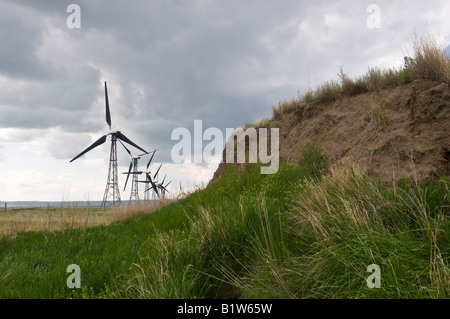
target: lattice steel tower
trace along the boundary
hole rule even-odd
[[[118,180],[117,157],[117,138],[116,134],[121,132],[115,132],[111,134],[111,145],[109,166],[107,183],[104,194],[102,203],[102,207],[104,208],[112,206],[121,205],[121,200],[120,193],[118,185]]]
[[[138,171],[138,160],[143,156],[148,154],[147,152],[143,154],[137,155],[133,155],[129,149],[120,141],[120,142],[125,149],[131,157],[129,168],[127,173],[123,173],[123,174],[127,174],[126,183],[125,181],[124,191],[125,191],[128,181],[130,175],[132,175],[132,181],[130,198],[129,203],[130,204],[134,201],[139,201],[139,190],[138,185],[139,181],[138,179],[139,175],[143,173],[142,171]]]
[[[131,160],[133,160],[133,171],[131,191],[130,200],[130,204],[133,200],[135,201],[139,201],[138,179],[138,161],[139,157],[135,157]]]

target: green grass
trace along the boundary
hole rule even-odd
[[[132,220],[91,228],[86,231],[22,233],[16,237],[0,238],[0,298],[448,298],[450,294],[449,264],[450,258],[450,222],[448,216],[450,180],[444,178],[434,183],[411,185],[406,182],[396,187],[383,184],[351,168],[329,171],[326,159],[316,144],[299,153],[300,163],[292,166],[282,162],[276,175],[262,175],[257,164],[248,165],[242,172],[230,167],[219,180],[206,189],[198,191],[183,200],[166,206],[154,213]],[[81,269],[82,289],[68,289],[66,267],[77,263]],[[381,289],[368,289],[366,267],[377,263],[381,269]]]

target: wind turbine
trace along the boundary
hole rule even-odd
[[[182,198],[183,198],[188,194],[183,191],[181,182],[180,180],[179,185],[180,192],[179,195],[178,194],[177,199]]]
[[[145,183],[144,200],[146,202],[150,201],[149,194],[150,196],[149,190],[153,189],[158,196],[159,198],[158,186],[152,179],[151,174],[151,170],[150,172],[149,167],[155,154],[156,150],[154,150],[152,155],[147,164],[146,169],[145,171],[139,171],[135,168],[132,172],[131,170],[133,163],[134,162],[130,163],[130,166],[128,172],[122,174],[127,174],[127,177],[125,185],[125,188],[129,177],[129,175],[133,175],[133,183]],[[146,174],[146,180],[144,181],[138,181],[137,176],[142,174]],[[137,190],[137,185],[136,187],[136,192]]]
[[[158,189],[159,188],[157,182],[154,181],[156,178],[159,172],[161,167],[162,167],[162,162],[153,176],[153,181],[151,177],[151,173],[148,169],[149,164],[148,166],[147,164],[146,179],[146,181],[142,181],[146,183],[146,187],[145,194],[146,198],[145,198],[148,202],[149,198],[149,192],[152,188],[157,195],[159,199],[160,197]],[[148,185],[151,184],[151,187]]]
[[[161,183],[157,185],[161,192],[163,200],[165,197],[165,193],[168,192],[167,187],[171,182],[170,180],[165,186],[164,183],[164,182],[166,178],[167,174],[166,174],[163,179]]]
[[[131,174],[133,175],[132,179],[131,192],[129,203],[130,205],[133,200],[139,201],[138,179],[138,174],[139,174],[143,173],[138,171],[138,161],[141,157],[142,156],[149,154],[147,153],[146,153],[138,155],[133,155],[129,149],[119,140],[119,141],[131,157],[131,161],[130,163],[128,172],[122,174],[127,174],[126,183],[125,181],[124,191],[125,191],[129,177],[130,173]],[[130,171],[133,169],[133,172]]]
[[[106,80],[105,82],[105,91],[106,113],[106,121],[109,127],[109,132],[100,138],[90,146],[70,161],[72,162],[91,150],[101,145],[106,142],[108,136],[111,136],[111,145],[109,166],[107,183],[104,194],[102,203],[102,207],[107,207],[121,204],[121,200],[118,185],[117,160],[117,141],[118,139],[125,142],[142,151],[148,154],[146,151],[127,138],[126,136],[119,131],[113,131],[111,128],[111,118],[108,97]]]

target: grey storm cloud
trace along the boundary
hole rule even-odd
[[[273,1],[250,0],[122,1],[64,1],[0,0],[1,7],[0,16],[0,90],[1,128],[44,129],[56,128],[67,135],[55,137],[46,145],[56,158],[68,157],[71,152],[58,150],[66,137],[74,155],[84,146],[71,134],[80,133],[80,140],[86,141],[86,134],[106,134],[103,81],[107,80],[113,126],[147,150],[159,149],[158,160],[170,161],[170,148],[175,142],[170,140],[172,130],[178,127],[192,128],[194,119],[202,119],[205,127],[234,128],[272,115],[272,106],[326,80],[335,79],[341,66],[352,75],[359,75],[370,66],[378,66],[382,58],[401,60],[414,32],[426,27],[450,34],[449,27],[442,28],[445,14],[449,8],[448,1],[380,1],[382,28],[373,30],[366,27],[367,7],[373,1],[303,1],[295,0]],[[67,6],[75,2],[81,7],[81,29],[70,29],[66,27]]]
[[[42,41],[42,33],[41,35],[43,21],[36,18],[36,14],[31,10],[25,10],[12,2],[2,3],[2,10],[0,10],[0,33],[1,37],[0,60],[0,71],[2,75],[14,78],[39,79],[44,79],[52,75],[48,70],[48,65],[37,57],[35,50]]]
[[[91,124],[92,120],[87,113],[92,105],[102,92],[96,89],[99,87],[99,75],[97,70],[86,68],[77,72],[73,72],[73,70],[67,70],[68,75],[63,75],[58,79],[53,79],[41,82],[34,82],[29,85],[19,85],[3,92],[0,96],[0,104],[3,115],[0,120],[0,125],[4,127],[39,128],[46,128],[60,126],[70,131],[78,131],[81,123],[88,129],[94,129]]]

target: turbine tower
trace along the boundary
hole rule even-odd
[[[109,166],[108,173],[107,183],[104,194],[102,202],[102,207],[105,208],[111,206],[121,205],[121,199],[118,184],[117,159],[117,137],[115,134],[111,134],[111,145]]]
[[[131,161],[130,163],[128,172],[122,174],[127,174],[126,183],[125,181],[124,191],[125,191],[130,174],[132,174],[131,194],[130,197],[129,203],[130,205],[133,200],[135,201],[139,201],[138,175],[143,173],[138,171],[138,161],[141,157],[142,156],[149,154],[147,153],[142,154],[135,156],[137,155],[132,155],[131,151],[119,140],[119,141],[131,157]],[[154,156],[154,153],[156,150],[153,153]]]
[[[106,121],[109,127],[109,132],[100,138],[90,146],[70,161],[71,163],[86,153],[100,145],[104,144],[106,142],[107,136],[111,135],[111,144],[109,165],[107,183],[105,190],[101,207],[105,208],[112,206],[120,205],[121,203],[120,193],[118,185],[117,158],[117,141],[118,139],[127,143],[147,154],[147,152],[129,139],[119,131],[112,131],[111,126],[111,118],[108,97],[106,80],[105,83],[105,91],[106,113]]]
[[[170,181],[165,185],[164,186],[164,182],[167,176],[167,174],[166,174],[163,179],[161,183],[156,186],[159,188],[163,199],[165,199],[166,192],[169,192],[166,187],[172,182]]]
[[[137,184],[140,183],[145,183],[144,199],[145,203],[150,201],[150,195],[149,190],[152,189],[156,192],[159,198],[158,189],[158,184],[154,183],[151,177],[151,173],[149,169],[149,167],[155,154],[156,150],[154,150],[152,155],[147,164],[146,169],[145,171],[138,171],[137,168],[137,164],[135,167],[132,172],[133,165],[134,167],[134,163],[133,158],[128,171],[128,172],[122,174],[127,174],[127,177],[125,186],[125,188],[129,177],[129,175],[133,175],[133,183],[136,183],[135,189],[137,193],[138,188]],[[145,173],[146,177],[146,181],[139,181],[137,176],[142,174]],[[131,199],[133,196],[134,191],[132,189]]]
[[[154,193],[155,194],[159,197],[160,197],[158,189],[159,188],[157,184],[153,181],[156,177],[162,165],[162,162],[160,165],[157,171],[154,175],[153,179],[152,181],[151,173],[148,168],[150,163],[147,166],[147,170],[145,173],[146,177],[146,181],[139,181],[145,183],[145,189],[144,194],[145,198],[144,198],[146,202],[150,202],[150,190],[153,189]]]

